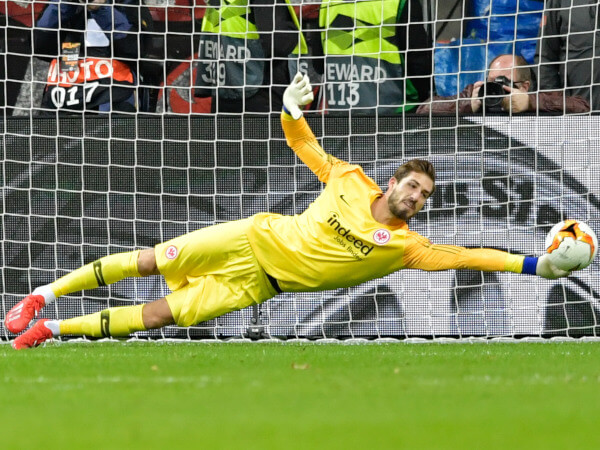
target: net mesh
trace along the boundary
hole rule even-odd
[[[287,214],[302,212],[323,187],[287,148],[277,117],[186,117],[103,118],[19,119],[5,122],[3,154],[3,305],[4,312],[34,288],[109,253],[146,247],[208,225],[237,219],[266,210]],[[411,227],[436,243],[497,248],[523,254],[542,254],[544,237],[551,225],[566,217],[577,217],[596,229],[600,227],[598,119],[594,117],[550,118],[488,118],[483,122],[445,117],[431,118],[413,116],[401,118],[308,118],[329,153],[360,165],[382,186],[403,160],[417,156],[430,158],[438,169],[437,191],[424,212],[413,220]],[[287,338],[526,336],[596,336],[600,273],[597,263],[569,278],[552,282],[533,277],[470,271],[427,273],[408,269],[354,288],[317,293],[282,294],[260,306],[261,318],[268,336]],[[49,318],[65,318],[110,307],[148,301],[164,296],[168,291],[160,277],[124,280],[110,286],[63,297],[42,312]],[[186,329],[171,327],[138,336],[208,338],[245,336],[253,315],[250,308]],[[577,156],[566,159],[576,144]]]
[[[211,114],[211,100],[196,96],[202,21],[207,8],[203,1],[178,0],[168,3],[144,2],[154,27],[126,33],[148,50],[126,60],[136,66],[137,111],[108,114],[65,115],[43,106],[42,95],[48,79],[49,59],[35,53],[35,29],[47,3],[6,2],[0,5],[4,26],[1,137],[2,214],[1,281],[3,315],[31,290],[109,253],[145,248],[193,230],[267,211],[285,214],[302,213],[323,187],[286,145],[277,114]],[[439,116],[383,113],[376,107],[392,100],[372,77],[330,85],[329,73],[314,45],[322,38],[316,2],[295,2],[309,53],[289,58],[302,67],[308,62],[318,97],[306,114],[323,147],[334,156],[358,164],[383,188],[399,164],[415,156],[430,159],[438,171],[437,192],[410,226],[436,243],[496,248],[529,255],[541,255],[545,233],[562,218],[578,218],[600,231],[600,129],[597,116],[586,114],[553,117],[534,113],[520,115]],[[439,338],[448,337],[597,336],[600,267],[598,261],[567,279],[552,281],[511,274],[466,271],[431,273],[405,270],[357,287],[319,293],[281,294],[255,309],[245,309],[187,329],[171,327],[135,335],[149,338],[224,339],[246,335],[258,316],[264,336],[283,338]],[[474,2],[473,8],[445,10],[440,2],[423,3],[422,16],[411,21],[438,36],[430,69],[438,95],[457,95],[466,85],[484,77],[488,63],[500,53],[522,54],[539,78],[534,58],[536,37],[542,16],[542,2],[495,2],[491,15],[484,2]],[[63,319],[109,307],[151,301],[169,293],[160,277],[125,280],[114,285],[63,297],[43,310],[43,317]],[[366,86],[375,102],[366,115],[332,113],[326,92],[358,92]],[[358,73],[375,75],[383,65],[364,69],[363,54],[353,50],[343,59],[362,68]],[[353,23],[361,38],[373,31],[385,35],[383,27]],[[559,90],[561,100],[573,93],[564,80]],[[443,43],[440,35],[454,33],[463,38]],[[146,16],[135,4],[133,16],[140,24]],[[14,337],[0,323],[0,338]],[[269,65],[279,60],[265,56],[262,60]],[[285,84],[273,79],[272,87],[284,88]],[[588,31],[577,30],[572,36],[584,37]],[[400,29],[408,40],[411,27]],[[63,102],[68,102],[70,93],[65,87]],[[382,42],[377,51],[388,52]],[[534,84],[533,92],[546,89]],[[345,98],[346,106],[357,99]]]

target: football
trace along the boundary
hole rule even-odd
[[[598,249],[598,240],[596,235],[592,229],[585,223],[577,220],[565,220],[552,227],[545,240],[545,247],[550,256],[550,260],[557,268],[567,271],[579,270],[584,268],[591,264],[597,253]]]

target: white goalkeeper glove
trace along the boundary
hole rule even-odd
[[[284,110],[292,116],[296,120],[303,116],[300,107],[308,104],[312,102],[314,98],[310,81],[307,75],[298,72],[290,84],[286,89],[283,95],[283,100]]]
[[[570,272],[562,270],[557,267],[550,261],[549,254],[544,254],[538,258],[536,269],[536,275],[549,279],[555,279],[566,276],[570,275]]]

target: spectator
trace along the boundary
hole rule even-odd
[[[306,44],[300,29],[297,17],[290,3],[286,0],[242,0],[234,5],[222,0],[209,0],[203,20],[199,46],[195,96],[200,97],[212,97],[211,112],[220,113],[265,112],[279,112],[282,107],[283,92],[298,69],[296,55],[300,52],[306,56]]]
[[[486,110],[490,112],[507,112],[518,113],[529,112],[580,113],[589,111],[589,103],[580,97],[565,97],[562,91],[530,93],[532,82],[531,70],[523,57],[518,55],[503,54],[496,57],[490,64],[487,79],[487,83],[480,81],[466,86],[459,96],[451,96],[445,97],[435,96],[418,107],[416,114],[457,114],[462,115],[478,113],[483,110],[482,87],[486,84],[495,82],[499,92],[486,98]]]
[[[152,22],[148,10],[142,7],[134,0],[113,0],[96,0],[78,4],[73,1],[52,0],[38,19],[34,32],[34,55],[51,60],[47,83],[42,100],[42,108],[65,111],[135,112],[138,108],[138,99],[136,86],[138,76],[137,61],[146,36],[137,34],[141,30],[151,30]]]
[[[324,87],[325,107],[330,111],[352,110],[352,114],[366,115],[383,114],[394,114],[412,109],[420,102],[428,98],[431,92],[432,56],[432,42],[423,26],[423,11],[419,1],[362,0],[356,1],[324,0],[320,10],[321,38],[325,56],[325,83]]]
[[[546,0],[544,13],[540,29],[540,37],[536,50],[535,61],[539,66],[539,84],[542,89],[567,89],[567,94],[581,96],[591,103],[593,112],[600,112],[600,13],[597,0],[579,0],[575,2],[568,0]]]

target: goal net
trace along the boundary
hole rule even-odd
[[[140,53],[133,62],[146,64],[147,72],[137,78],[136,109],[132,111],[69,113],[55,111],[42,101],[51,62],[17,47],[21,34],[34,41],[34,29],[46,6],[16,4],[29,14],[29,23],[7,13],[2,126],[2,231],[1,264],[2,316],[30,291],[106,254],[144,248],[197,229],[267,211],[285,214],[301,213],[324,188],[286,145],[277,113],[211,113],[211,98],[196,96],[201,28],[205,4],[149,4],[155,28],[143,30],[155,53]],[[393,114],[378,107],[394,104],[372,80],[346,82],[347,93],[372,86],[375,106],[348,105],[332,112],[326,67],[310,69],[319,99],[305,115],[325,150],[338,158],[360,165],[383,189],[399,164],[416,156],[433,161],[438,174],[436,192],[422,212],[411,221],[411,228],[436,243],[500,249],[527,255],[542,255],[544,237],[552,225],[565,218],[578,218],[600,232],[600,117],[588,114],[558,115],[528,114],[416,114],[413,107]],[[168,327],[135,335],[141,338],[221,339],[258,337],[323,339],[374,338],[445,338],[595,337],[600,331],[598,303],[600,299],[600,266],[597,259],[589,268],[554,282],[531,276],[471,271],[422,272],[407,269],[356,287],[316,293],[282,294],[254,308],[247,308],[189,328]],[[110,286],[64,296],[43,310],[42,317],[63,319],[112,307],[143,303],[165,296],[169,291],[161,277],[124,280]],[[478,73],[483,80],[492,52],[490,29],[486,40],[457,46],[440,44],[432,52],[436,84],[457,94]],[[302,68],[303,56],[315,66],[324,58],[309,47],[327,29],[318,19],[314,3],[305,2],[306,15],[299,15],[298,27],[307,34],[307,54],[294,57]],[[435,8],[425,8],[420,24],[431,31],[445,24],[464,24],[462,19],[444,19]],[[482,65],[460,69],[465,50],[483,50]],[[10,61],[25,61],[23,73],[16,75]],[[510,46],[532,40],[518,35],[516,26]],[[384,27],[359,23],[354,27],[381,31]],[[5,340],[15,337],[0,324],[0,337]],[[65,104],[69,101],[69,87],[63,86],[64,97],[54,96]],[[517,23],[518,13],[501,14]],[[408,103],[406,95],[397,102],[398,108]],[[84,30],[99,32],[86,21]],[[364,56],[349,53],[349,62]],[[138,22],[144,17],[138,5]]]

